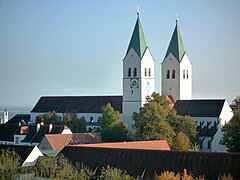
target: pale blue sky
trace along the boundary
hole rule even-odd
[[[160,68],[175,25],[176,13],[179,17],[179,25],[185,47],[193,66],[193,98],[226,98],[230,103],[236,95],[240,95],[240,85],[239,80],[240,70],[240,0],[196,0],[192,1],[178,0],[130,0],[113,1],[83,0],[0,0],[0,107],[33,107],[39,98],[44,95],[122,95],[122,60],[126,52],[136,20],[136,7],[140,5],[140,18],[147,42],[155,61],[156,92],[160,92]]]

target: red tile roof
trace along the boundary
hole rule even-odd
[[[101,137],[99,133],[76,133],[74,134],[46,134],[45,136],[48,141],[54,150],[61,149],[65,146],[68,145],[76,144],[93,143],[98,143],[102,142],[101,139]]]
[[[79,146],[90,147],[101,148],[110,148],[127,149],[141,149],[158,150],[170,150],[169,146],[166,140],[155,140],[153,141],[143,141],[125,142],[107,143],[88,144],[80,144],[75,146]]]

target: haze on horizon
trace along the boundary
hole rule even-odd
[[[148,46],[155,60],[155,69],[156,91],[161,93],[161,65],[174,29],[176,14],[178,14],[180,31],[182,35],[184,46],[193,65],[193,98],[218,98],[227,99],[229,103],[240,93],[240,84],[238,79],[240,72],[240,43],[239,39],[240,25],[240,1],[236,0],[227,1],[223,0],[181,1],[174,0],[154,1],[127,0],[119,1],[84,1],[44,0],[40,1],[20,0],[0,0],[0,108],[17,107],[33,107],[41,96],[62,95],[66,96],[103,95],[122,95],[122,60],[126,52],[136,20],[137,5],[140,7],[140,18]]]

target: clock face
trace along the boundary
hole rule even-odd
[[[135,79],[131,79],[130,82],[130,87],[134,89],[137,88],[138,88],[139,84],[138,79],[134,78]]]

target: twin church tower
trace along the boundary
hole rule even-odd
[[[155,90],[154,65],[154,60],[148,47],[145,39],[143,30],[140,22],[139,13],[138,14],[137,19],[131,39],[125,56],[123,60],[123,88],[122,119],[127,123],[129,128],[132,129],[132,125],[133,123],[132,118],[133,112],[139,112],[139,108],[143,106],[146,102],[146,97],[152,94]],[[178,24],[178,20],[176,20],[176,25],[169,45],[165,56],[162,62],[162,74],[161,78],[162,84],[162,95],[171,96],[176,103],[177,100],[192,99],[192,65],[190,61],[184,48],[182,38],[179,29]]]

